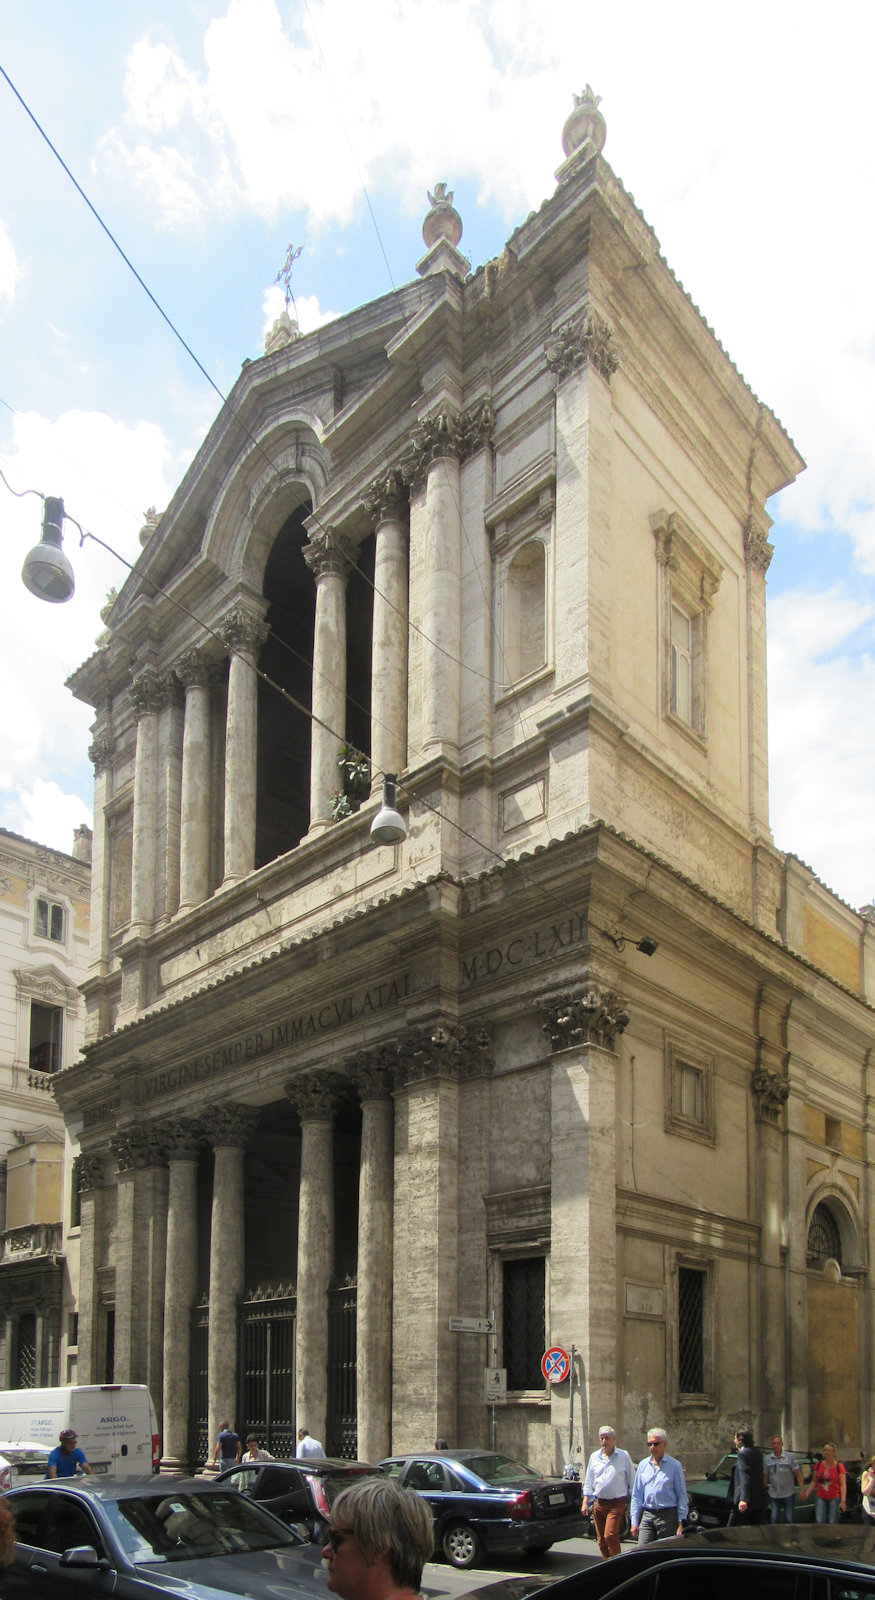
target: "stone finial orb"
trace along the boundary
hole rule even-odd
[[[582,94],[573,94],[574,108],[565,123],[562,135],[562,145],[566,157],[571,157],[587,140],[591,143],[594,153],[599,153],[604,145],[606,137],[606,122],[599,110],[600,98],[587,83]]]
[[[422,229],[424,242],[429,250],[441,240],[445,240],[454,247],[458,246],[463,230],[461,218],[453,205],[453,192],[448,190],[445,182],[436,183],[434,194],[427,192],[431,208],[426,215]]]
[[[145,520],[139,532],[139,541],[143,549],[157,530],[161,518],[153,504],[145,513]]]
[[[270,354],[287,346],[301,337],[299,327],[296,318],[290,317],[287,305],[275,321],[270,331],[265,338],[264,346],[266,354]]]

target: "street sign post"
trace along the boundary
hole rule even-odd
[[[484,1374],[484,1400],[487,1405],[507,1404],[507,1369],[487,1368]]]
[[[554,1346],[548,1349],[542,1358],[541,1365],[542,1374],[547,1382],[551,1384],[557,1384],[563,1382],[568,1377],[570,1370],[570,1361],[567,1353],[562,1347]]]
[[[490,1334],[494,1331],[495,1325],[494,1320],[487,1318],[477,1318],[456,1316],[449,1319],[449,1331],[459,1333]]]

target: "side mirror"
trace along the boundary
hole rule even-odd
[[[94,1548],[88,1545],[69,1548],[62,1553],[60,1557],[59,1565],[63,1567],[88,1568],[100,1571],[111,1571],[111,1565],[107,1558],[99,1556]]]

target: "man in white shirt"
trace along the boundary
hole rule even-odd
[[[321,1442],[314,1438],[304,1426],[298,1429],[298,1441],[296,1453],[297,1458],[325,1458],[325,1452]]]
[[[582,1509],[585,1516],[591,1507],[600,1551],[603,1559],[618,1555],[621,1549],[620,1534],[624,1515],[631,1496],[635,1473],[631,1459],[627,1452],[616,1447],[614,1428],[604,1424],[599,1430],[600,1448],[590,1456],[585,1475]]]

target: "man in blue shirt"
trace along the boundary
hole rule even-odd
[[[83,1473],[92,1474],[92,1469],[83,1453],[76,1445],[77,1436],[74,1430],[66,1429],[59,1434],[60,1444],[49,1453],[47,1475],[49,1479],[74,1477],[80,1469]]]
[[[639,1463],[633,1486],[630,1513],[633,1538],[637,1532],[639,1545],[676,1534],[680,1537],[688,1512],[688,1501],[682,1467],[678,1461],[666,1454],[666,1432],[660,1428],[650,1428],[647,1439],[650,1455]]]

